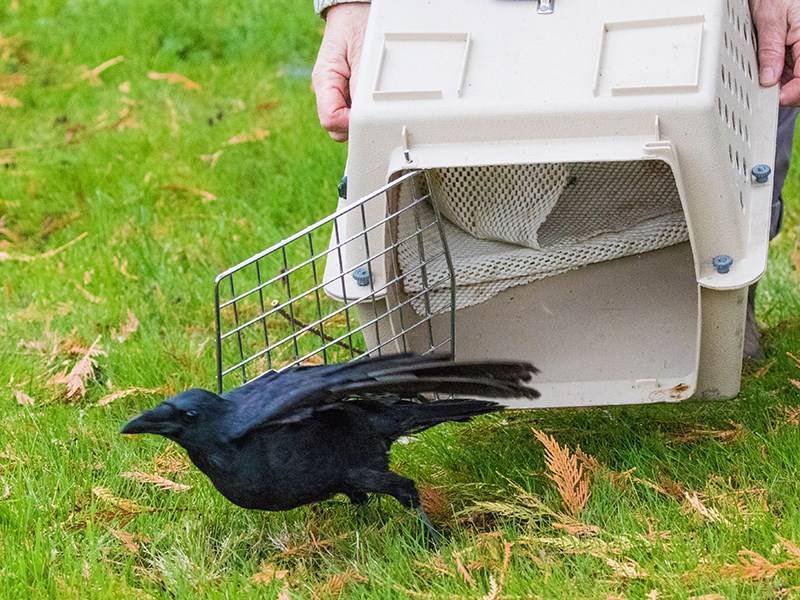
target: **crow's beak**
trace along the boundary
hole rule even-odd
[[[125,434],[134,434],[147,433],[158,434],[166,436],[176,433],[178,428],[174,420],[175,415],[172,407],[166,404],[160,404],[151,410],[143,413],[130,421],[121,429],[120,433]]]

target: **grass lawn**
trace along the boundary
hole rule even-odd
[[[308,3],[285,0],[0,0],[0,491],[0,598],[387,597],[452,598],[755,598],[800,596],[800,176],[790,176],[784,232],[773,243],[769,272],[760,288],[759,320],[765,328],[766,361],[746,371],[740,398],[728,402],[569,411],[511,413],[479,419],[469,426],[443,426],[394,451],[395,469],[417,480],[432,518],[447,536],[438,551],[427,547],[414,516],[389,499],[376,502],[367,522],[342,498],[278,515],[245,511],[226,502],[175,446],[156,436],[122,437],[117,431],[129,417],[186,387],[214,385],[213,279],[216,274],[332,211],[346,152],[318,127],[309,75],[323,27]],[[578,452],[590,495],[577,519],[568,516],[535,429]]]

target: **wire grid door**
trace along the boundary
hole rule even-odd
[[[454,335],[454,301],[448,311],[432,309],[429,295],[432,289],[447,289],[454,299],[455,290],[451,269],[429,269],[430,264],[451,264],[441,220],[432,202],[424,172],[413,171],[217,276],[215,281],[217,364],[218,389],[220,393],[269,372],[297,365],[328,364],[356,360],[362,356],[404,351],[453,353]],[[400,265],[396,257],[400,251],[413,246],[416,263]],[[410,276],[416,281],[414,287],[405,285]],[[402,187],[402,200],[389,203],[388,198],[399,198]]]

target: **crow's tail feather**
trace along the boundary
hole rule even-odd
[[[404,435],[418,433],[441,423],[450,421],[465,422],[476,416],[502,410],[503,406],[493,401],[470,399],[452,399],[422,402],[401,399],[397,397],[380,397],[378,398],[364,398],[350,401],[365,410],[373,426],[389,439],[393,441]]]
[[[456,399],[452,400],[441,400],[423,404],[413,403],[408,403],[413,421],[405,433],[414,433],[419,432],[441,423],[449,421],[465,422],[476,416],[502,410],[504,407],[496,402],[490,401],[470,399]]]
[[[371,394],[395,394],[405,397],[413,397],[419,394],[429,393],[456,394],[472,396],[506,398],[536,398],[540,395],[535,389],[525,385],[537,371],[529,362],[515,361],[451,362],[449,355],[419,356],[405,354],[392,357],[369,358],[352,363],[337,371],[328,389],[332,396],[339,398],[355,397]]]

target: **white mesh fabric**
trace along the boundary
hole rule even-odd
[[[495,239],[482,239],[443,218],[443,226],[452,262],[456,286],[456,309],[484,302],[504,290],[586,265],[658,249],[688,240],[688,231],[671,171],[667,165],[658,161],[631,161],[622,163],[572,163],[561,169],[536,171],[555,177],[568,174],[556,202],[549,205],[535,232],[503,221],[520,212],[482,210],[482,220],[494,213],[499,224],[482,225],[475,231],[514,232],[509,237],[519,241],[521,232],[539,244],[539,249]],[[399,220],[397,238],[413,240],[399,245],[397,255],[398,266],[405,275],[405,292],[410,296],[427,291],[434,313],[450,310],[450,291],[446,284],[426,290],[423,275],[430,281],[448,282],[446,261],[443,257],[426,263],[420,255],[419,246],[413,235],[419,228],[435,222],[434,210],[423,203],[416,218],[407,210]],[[440,173],[430,178],[431,195],[444,207],[440,212],[454,215],[461,224],[477,223],[469,209],[482,202],[489,205],[492,191],[485,183],[487,171],[476,170],[475,177]],[[442,245],[436,226],[426,228],[422,234],[427,256],[435,255]],[[478,181],[482,172],[484,180],[469,190],[447,189],[448,183]],[[408,204],[409,190],[401,188],[398,200],[401,206]],[[505,170],[498,179],[505,184],[511,179]],[[549,194],[533,193],[540,198],[551,199]]]
[[[437,200],[443,216],[473,236],[482,239],[508,242],[532,248],[540,248],[537,236],[540,228],[547,218],[567,184],[568,174],[566,166],[562,164],[529,164],[525,165],[506,165],[469,168],[458,167],[431,170],[428,174],[431,193]]]

